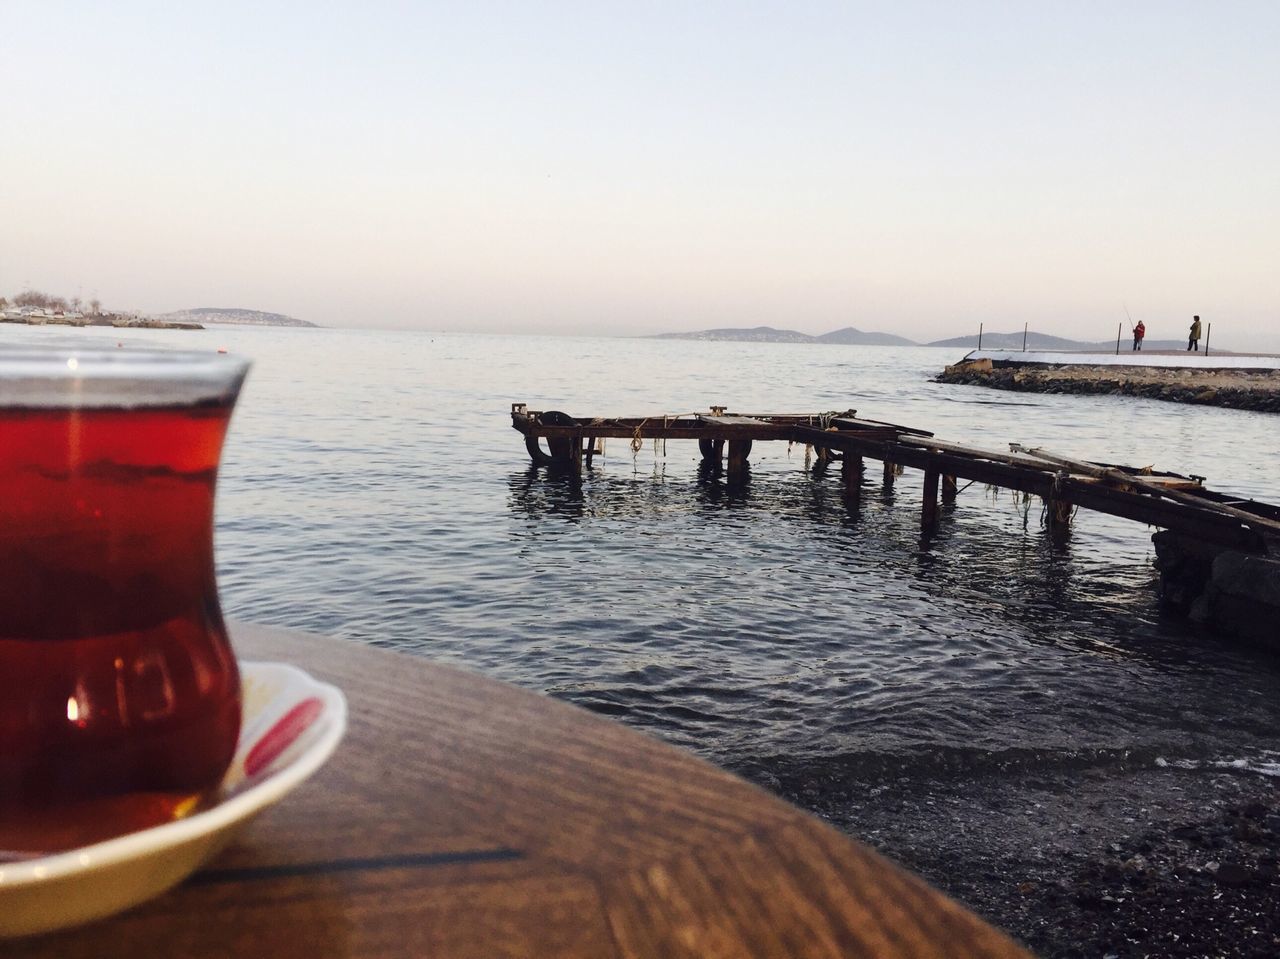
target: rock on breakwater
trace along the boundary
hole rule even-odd
[[[934,382],[979,386],[1016,391],[1044,393],[1135,396],[1166,401],[1266,412],[1280,413],[1280,373],[1273,371],[1259,372],[1239,370],[1198,370],[1182,368],[1130,367],[1075,365],[1030,366],[1021,364],[994,364],[990,359],[978,359],[947,366]]]

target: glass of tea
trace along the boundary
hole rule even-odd
[[[226,355],[133,350],[56,352],[0,349],[0,859],[66,850],[187,815],[215,792],[236,748],[241,714],[240,678],[222,619],[216,587],[212,543],[215,482],[226,429],[249,363]]]

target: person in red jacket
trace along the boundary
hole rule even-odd
[[[1133,329],[1133,351],[1140,351],[1142,348],[1142,342],[1145,336],[1145,326],[1142,320],[1139,320],[1137,324]]]

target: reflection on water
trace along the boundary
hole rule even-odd
[[[523,511],[533,518],[556,516],[565,516],[576,519],[584,516],[584,499],[581,479],[573,471],[552,466],[546,467],[530,466],[523,473],[512,473],[509,479],[511,507]]]
[[[847,497],[839,463],[824,465],[783,443],[757,443],[743,483],[702,462],[695,444],[669,441],[664,452],[614,439],[581,478],[533,467],[507,413],[513,400],[577,415],[648,415],[708,408],[802,411],[850,408],[992,449],[1014,440],[1072,455],[1206,474],[1211,486],[1280,501],[1274,417],[1118,397],[999,397],[979,389],[931,384],[928,378],[955,356],[941,350],[453,336],[382,332],[222,329],[199,333],[147,332],[146,339],[192,348],[226,346],[257,361],[233,423],[220,480],[216,545],[224,608],[237,618],[314,630],[448,660],[572,700],[741,768],[769,755],[849,757],[849,768],[887,775],[904,766],[1040,761],[1049,764],[1120,755],[1210,759],[1272,748],[1280,714],[1280,666],[1267,654],[1221,647],[1155,607],[1149,528],[1109,517],[1081,513],[1066,541],[1046,535],[1041,502],[971,484],[944,508],[935,534],[921,538],[921,476],[910,470],[885,487],[879,462],[867,460],[855,497]]]

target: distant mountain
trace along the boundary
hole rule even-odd
[[[789,330],[781,330],[764,326],[753,328],[723,328],[684,333],[673,333],[657,334],[651,338],[686,340],[721,341],[756,342],[814,342],[815,338],[809,335]]]
[[[860,345],[878,345],[915,346],[916,342],[903,337],[891,334],[876,332],[865,332],[852,327],[848,327],[828,333],[812,338],[817,342],[826,343]]]
[[[221,324],[264,326],[306,327],[315,328],[317,324],[281,314],[235,308],[197,308],[164,314],[160,317],[167,320]]]
[[[920,344],[900,336],[848,327],[817,336],[765,326],[751,328],[721,328],[691,332],[658,334],[650,338],[685,340],[802,343],[872,346],[923,346],[970,350],[978,348],[978,334],[973,334]],[[1093,342],[1078,341],[1056,336],[1029,331],[1025,340],[1026,350],[1112,352],[1116,347],[1115,341]],[[1023,350],[1023,331],[1012,333],[983,333],[982,348],[994,350]],[[1149,338],[1143,342],[1146,350],[1176,350],[1185,348],[1186,340],[1153,340]],[[1132,338],[1126,333],[1120,344],[1121,351],[1131,348]]]
[[[1026,346],[1028,350],[1081,350],[1093,348],[1095,345],[1031,331],[1026,335]],[[1021,350],[1023,346],[1023,332],[1013,333],[984,333],[981,338],[983,349],[1008,350]],[[977,349],[979,336],[975,334],[931,342],[925,345],[937,347]]]
[[[1117,341],[1090,342],[1078,341],[1031,331],[1026,334],[1026,349],[1038,351],[1069,351],[1114,352]],[[1013,333],[983,333],[981,343],[983,350],[1000,350],[1021,351],[1023,347],[1023,332]],[[964,336],[931,342],[925,345],[932,347],[943,347],[973,350],[978,348],[978,334]],[[1174,350],[1186,348],[1186,340],[1154,340],[1147,338],[1143,343],[1145,350]],[[1131,335],[1125,335],[1120,342],[1120,350],[1130,349],[1132,345]]]
[[[811,343],[854,345],[917,345],[913,341],[895,335],[875,332],[865,332],[852,327],[848,327],[818,336],[813,336],[791,330],[782,330],[766,326],[753,328],[722,328],[683,333],[672,333],[658,334],[651,338],[712,341]]]

